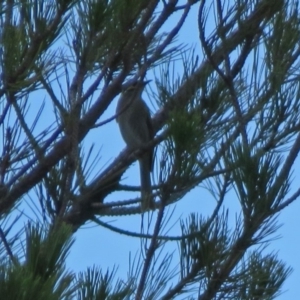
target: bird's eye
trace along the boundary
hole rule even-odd
[[[131,93],[136,90],[136,86],[134,85],[135,86],[131,86],[127,88],[125,92],[127,93]]]
[[[134,83],[127,88],[128,89],[123,89],[123,93],[131,93],[135,92],[139,89],[140,83],[138,82],[136,82]]]

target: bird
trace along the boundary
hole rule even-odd
[[[117,104],[116,113],[116,119],[123,139],[130,150],[136,150],[142,148],[154,138],[154,133],[151,118],[150,110],[142,98],[142,94],[145,87],[149,81],[137,81],[133,84],[123,90]],[[149,149],[138,158],[140,170],[141,195],[142,201],[141,205],[142,211],[144,211],[152,207],[152,198],[151,175],[153,168],[153,149]]]

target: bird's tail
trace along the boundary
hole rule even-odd
[[[151,182],[151,170],[149,164],[149,158],[145,155],[140,159],[139,160],[140,170],[140,174],[141,192],[142,202],[141,207],[142,205],[142,211],[145,211],[152,207],[153,207],[152,193]]]

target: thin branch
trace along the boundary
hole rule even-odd
[[[291,170],[298,155],[300,150],[300,134],[298,134],[293,146],[288,155],[285,161],[283,166],[280,171],[278,176],[277,176],[272,189],[270,192],[273,195],[277,195],[280,189],[286,181],[287,180]]]
[[[153,233],[153,236],[150,242],[149,248],[148,249],[146,253],[146,257],[144,262],[143,265],[142,272],[139,281],[135,298],[137,300],[142,300],[146,282],[147,277],[155,252],[159,246],[159,244],[157,238],[159,234],[163,220],[165,206],[162,204],[158,212],[158,213]]]
[[[295,201],[300,197],[300,187],[292,196],[284,201],[279,205],[275,208],[271,210],[271,213],[272,215],[279,212]]]
[[[3,110],[2,109],[2,114],[0,118],[0,125],[2,125],[5,119],[11,105],[9,102],[6,102],[6,104]]]
[[[213,67],[223,80],[227,86],[229,90],[231,97],[232,102],[235,109],[237,118],[239,123],[240,131],[245,145],[248,145],[248,140],[246,127],[244,119],[238,100],[234,85],[234,78],[238,73],[233,74],[230,66],[229,53],[227,50],[227,40],[224,35],[225,32],[224,21],[222,14],[222,6],[219,0],[217,2],[217,8],[218,14],[220,21],[220,33],[222,42],[224,49],[224,62],[225,66],[226,74],[220,69],[218,65],[213,59],[212,53],[204,35],[205,30],[204,27],[203,12],[205,1],[202,2],[199,9],[199,23],[198,21],[199,29],[199,35],[203,48],[208,59],[211,63]],[[241,56],[239,58],[239,63],[246,61],[246,57],[240,58]],[[243,55],[251,53],[250,51],[244,52]],[[249,46],[251,45],[252,39],[255,37],[251,37]],[[240,69],[243,65],[240,64]],[[254,33],[258,34],[259,32]],[[246,37],[249,39],[249,36]],[[259,26],[257,30],[258,31]]]
[[[53,90],[47,82],[44,77],[45,76],[40,75],[40,80],[45,90],[46,90],[55,106],[56,106],[62,115],[66,115],[66,111],[65,109],[56,96]]]
[[[8,256],[12,262],[13,263],[16,265],[17,263],[17,261],[13,254],[13,253],[9,244],[7,240],[4,232],[1,227],[0,225],[0,237],[3,243],[5,248],[8,255]]]

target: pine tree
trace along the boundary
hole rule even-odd
[[[281,292],[282,285],[292,270],[276,254],[268,252],[267,246],[274,238],[279,227],[277,219],[280,212],[299,198],[300,190],[293,187],[293,174],[300,149],[299,63],[300,18],[298,0],[278,0],[202,1],[154,0],[7,0],[0,3],[0,61],[1,73],[0,96],[0,210],[1,214],[0,231],[0,295],[10,300],[41,299],[159,299],[275,299]],[[102,147],[110,148],[115,137],[109,135],[108,128],[117,119],[111,108],[122,91],[138,80],[153,79],[147,90],[147,99],[151,99],[153,110],[152,123],[156,136],[145,148],[132,151],[123,148],[111,163],[102,159]],[[72,249],[75,232],[86,224],[92,224],[109,229],[116,239],[119,233],[139,239],[141,246],[131,264],[127,278],[121,278],[112,260],[112,270],[106,271],[101,266],[92,266],[78,275],[65,265],[66,258]],[[153,207],[147,212],[141,211],[140,185],[125,184],[126,171],[145,151],[155,148],[155,169],[153,175]],[[108,218],[122,218],[140,215],[141,225],[134,233],[110,224]],[[199,35],[196,46],[178,41],[188,33],[182,27],[196,10],[198,28],[188,28]],[[195,206],[188,218],[175,219],[172,213],[176,206],[186,202],[192,190]],[[203,190],[209,190],[214,208],[209,215],[203,213]],[[237,201],[239,206],[233,226],[229,219],[230,201]],[[173,224],[179,224],[180,233],[171,231]]]

